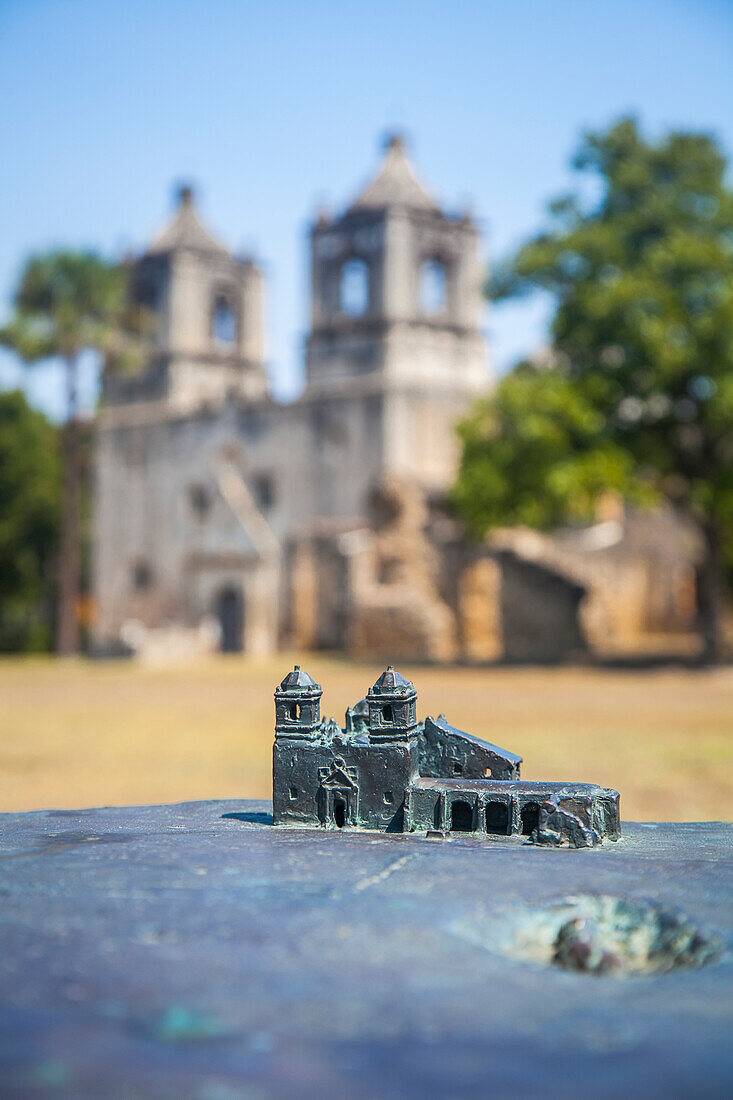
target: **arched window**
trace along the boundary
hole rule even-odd
[[[360,316],[365,314],[369,307],[370,296],[369,277],[369,269],[366,261],[356,258],[352,258],[345,262],[341,269],[339,293],[339,307],[341,311],[352,316]]]
[[[253,485],[253,490],[255,499],[259,507],[265,511],[269,510],[273,505],[275,501],[275,488],[273,478],[267,474],[260,474],[254,478]]]
[[[230,345],[235,343],[237,338],[237,322],[236,313],[229,299],[223,295],[219,295],[215,301],[212,328],[214,341],[219,344]]]
[[[447,274],[445,264],[437,259],[430,259],[422,263],[420,270],[419,299],[421,309],[424,314],[433,315],[443,312],[447,305]]]
[[[193,484],[189,486],[188,492],[190,504],[194,513],[199,520],[205,519],[210,510],[212,502],[212,497],[210,491],[205,485],[199,484]]]
[[[141,559],[134,564],[132,571],[132,587],[137,592],[143,592],[148,590],[152,587],[153,581],[153,571],[151,565],[146,561]]]

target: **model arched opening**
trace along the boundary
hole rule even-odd
[[[234,586],[228,586],[221,589],[216,597],[215,612],[220,628],[220,651],[226,653],[242,652],[244,648],[244,628],[245,616],[244,601],[241,589]]]
[[[421,263],[419,282],[419,301],[421,312],[429,316],[444,312],[447,306],[447,271],[446,266],[440,259],[432,258]]]
[[[485,814],[486,820],[486,831],[491,834],[506,835],[509,833],[509,816],[508,807],[505,803],[497,802],[489,802],[486,806]]]
[[[341,268],[339,287],[339,307],[341,312],[356,317],[366,314],[369,308],[370,300],[369,267],[364,260],[357,258],[351,258],[345,262]]]
[[[534,830],[539,825],[539,805],[535,802],[528,802],[522,808],[521,813],[522,835],[531,835]]]
[[[452,803],[451,810],[451,831],[464,831],[469,832],[473,830],[473,810],[471,806],[467,801],[457,800]]]

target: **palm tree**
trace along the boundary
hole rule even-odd
[[[15,312],[9,323],[0,332],[0,343],[13,348],[27,364],[59,357],[64,365],[66,409],[63,436],[63,499],[58,571],[57,652],[68,655],[77,652],[79,645],[78,609],[81,565],[81,425],[78,400],[79,368],[81,354],[92,349],[104,355],[105,369],[115,368],[135,355],[141,345],[136,338],[142,330],[140,311],[132,304],[127,267],[107,261],[91,252],[54,251],[28,259],[15,296]]]

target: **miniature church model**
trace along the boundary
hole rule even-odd
[[[275,691],[276,719],[273,770],[273,824],[336,830],[353,829],[446,836],[453,833],[469,833],[482,838],[521,837],[535,843],[589,847],[620,836],[619,792],[587,783],[526,782],[519,779],[522,757],[451,726],[443,715],[418,721],[416,687],[391,666],[384,671],[363,700],[347,711],[344,729],[333,719],[321,719],[321,687],[297,664]]]

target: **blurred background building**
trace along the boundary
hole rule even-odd
[[[441,661],[554,660],[610,643],[632,644],[648,632],[690,630],[695,612],[696,537],[670,511],[639,515],[611,500],[596,526],[564,532],[499,531],[483,542],[470,542],[445,505],[460,456],[455,424],[490,383],[482,319],[485,270],[478,227],[469,214],[443,211],[415,174],[401,137],[392,135],[375,178],[339,216],[321,212],[311,230],[311,329],[306,343],[306,390],[293,404],[276,403],[269,390],[264,341],[265,276],[251,257],[236,257],[202,225],[190,187],[181,188],[175,217],[134,264],[134,292],[155,318],[155,333],[145,370],[133,376],[110,376],[97,422],[93,558],[96,651],[211,648],[265,654],[283,645],[346,650],[357,656]]]
[[[235,259],[200,223],[189,188],[182,189],[177,215],[135,266],[139,298],[156,314],[157,333],[148,368],[139,376],[109,383],[99,423],[95,521],[95,588],[99,610],[96,628],[98,646],[115,645],[131,618],[151,629],[173,624],[194,627],[213,614],[225,649],[270,652],[284,634],[302,631],[300,574],[301,542],[315,521],[326,520],[332,533],[363,524],[371,489],[386,477],[400,477],[423,490],[446,491],[454,476],[459,452],[454,423],[487,384],[486,351],[481,329],[483,267],[478,232],[470,217],[443,213],[414,174],[400,137],[391,137],[377,177],[338,219],[321,216],[311,232],[312,270],[311,330],[307,343],[307,381],[302,399],[290,405],[275,404],[268,392],[263,340],[263,275],[251,261]],[[342,613],[341,644],[348,624]]]

